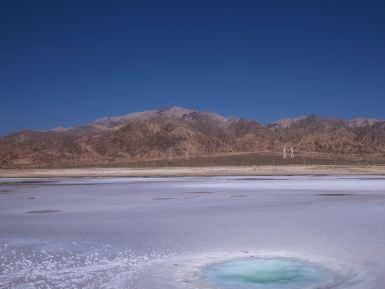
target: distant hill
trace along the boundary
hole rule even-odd
[[[23,166],[83,166],[101,164],[119,163],[142,160],[175,158],[189,156],[259,152],[280,152],[283,146],[293,146],[297,152],[312,152],[334,154],[385,154],[385,121],[363,118],[346,121],[338,119],[310,115],[280,120],[268,125],[262,125],[255,121],[236,117],[224,117],[215,113],[175,107],[171,107],[163,109],[143,111],[115,117],[106,117],[98,119],[82,127],[60,128],[44,131],[32,131],[26,130],[11,134],[0,138],[0,167]]]

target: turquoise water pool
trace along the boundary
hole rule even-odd
[[[204,280],[215,288],[234,289],[321,289],[330,288],[338,284],[340,278],[336,274],[325,267],[314,263],[291,258],[247,258],[245,259],[239,259],[212,264],[204,269]]]

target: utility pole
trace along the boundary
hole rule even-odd
[[[169,153],[169,160],[172,161],[173,159],[173,155],[172,148],[170,148]]]

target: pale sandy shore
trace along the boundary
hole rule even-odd
[[[243,167],[239,166],[201,167],[175,167],[153,168],[85,168],[63,169],[4,169],[0,170],[0,177],[4,178],[15,177],[163,177],[186,176],[247,176],[270,175],[385,175],[385,166],[367,166],[359,165],[355,166],[309,165],[310,166],[300,165],[291,166],[247,166]]]

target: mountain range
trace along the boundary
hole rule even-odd
[[[43,131],[24,130],[4,136],[0,138],[0,167],[31,166],[82,166],[121,163],[140,160],[192,157],[223,154],[280,152],[284,146],[291,146],[299,153],[312,152],[343,155],[348,154],[385,154],[385,121],[367,118],[359,118],[348,120],[310,115],[284,119],[265,125],[252,120],[236,117],[224,117],[216,113],[183,108],[173,106],[163,109],[131,113],[121,116],[100,118],[82,127],[60,128]]]

